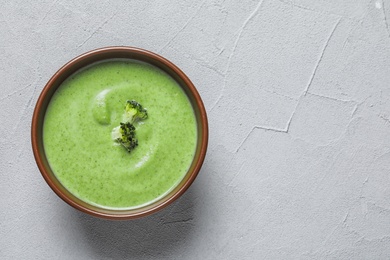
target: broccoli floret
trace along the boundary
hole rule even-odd
[[[148,117],[147,110],[142,107],[142,105],[137,102],[133,100],[128,100],[126,103],[125,108],[125,112],[123,116],[123,121],[126,122],[134,123],[135,122],[146,119]]]
[[[120,126],[119,126],[113,129],[112,134],[112,138],[124,147],[129,152],[130,152],[138,145],[138,141],[135,137],[135,129],[134,125],[129,122],[125,123],[120,122]]]
[[[125,148],[129,153],[138,145],[138,141],[135,136],[135,128],[134,124],[139,121],[147,118],[148,116],[147,111],[137,102],[133,100],[131,101],[127,100],[125,107],[125,112],[123,116],[123,122],[120,123],[120,126],[116,127],[112,130],[112,139],[117,142]]]

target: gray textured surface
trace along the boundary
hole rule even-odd
[[[0,10],[0,74],[1,78],[0,139],[0,259],[362,259],[390,259],[390,0],[345,0],[183,1],[96,1],[3,1]],[[68,60],[88,50],[111,45],[125,45],[141,47],[162,54],[183,69],[196,85],[205,102],[210,122],[210,144],[205,164],[193,186],[178,202],[155,215],[134,221],[113,222],[96,219],[80,213],[66,205],[47,186],[36,167],[30,146],[30,121],[37,97],[50,76]]]

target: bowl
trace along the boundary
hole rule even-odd
[[[208,141],[208,124],[206,112],[200,96],[194,85],[190,80],[176,65],[159,55],[143,49],[132,47],[106,47],[87,52],[73,59],[67,63],[56,72],[47,83],[43,89],[37,101],[34,111],[32,121],[31,136],[33,153],[38,167],[44,179],[51,188],[60,198],[73,207],[92,216],[114,220],[132,219],[142,217],[157,212],[177,199],[188,189],[195,179],[202,166],[206,153]],[[43,128],[46,111],[53,95],[62,83],[73,74],[82,69],[96,63],[114,59],[126,59],[138,61],[152,65],[163,71],[176,81],[188,98],[194,112],[197,131],[197,135],[195,153],[187,172],[181,181],[166,194],[152,202],[138,207],[127,209],[115,209],[103,207],[85,201],[77,197],[64,187],[54,173],[49,163],[44,147]]]

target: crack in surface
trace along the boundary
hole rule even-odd
[[[390,31],[388,22],[386,12],[384,0],[382,0],[382,10],[384,15],[384,19],[386,27],[387,32],[390,39]]]
[[[261,89],[264,90],[266,92],[277,95],[278,96],[286,98],[290,100],[297,101],[299,100],[295,98],[290,96],[279,93],[280,92],[273,91],[266,89]]]
[[[214,109],[214,107],[215,109],[222,98],[223,96],[223,88],[222,90],[218,97],[216,101],[212,106],[210,110],[210,114]]]
[[[242,26],[240,28],[237,36],[234,43],[232,51],[229,56],[225,72],[225,76],[229,69],[231,61],[231,59],[233,56],[235,52],[240,39],[244,30],[247,25],[255,16],[260,8],[264,0],[260,0],[256,7],[255,8],[252,12],[247,18],[244,22]]]
[[[21,115],[18,121],[15,125],[13,129],[14,130],[18,129],[18,128],[22,121],[25,116],[27,110],[32,104],[33,99],[36,91],[37,86],[38,85],[34,83],[34,85],[35,85],[31,95],[27,103],[24,107],[22,111]]]
[[[211,113],[213,111],[215,107],[217,107],[218,104],[223,96],[223,93],[222,90],[219,96],[216,101],[211,108],[210,111]]]
[[[39,27],[51,12],[53,9],[53,8],[55,5],[59,0],[54,0],[56,1],[53,1],[47,12],[45,14],[43,18],[39,21],[38,25]]]
[[[224,74],[215,67],[211,65],[204,60],[196,57],[192,55],[187,53],[183,53],[183,52],[173,47],[170,48],[175,51],[181,54],[187,58],[192,60],[193,61],[198,65],[205,68],[209,69],[213,71],[217,74],[222,77],[224,77]]]
[[[306,93],[312,96],[329,100],[338,102],[347,103],[354,103],[355,107],[352,113],[352,118],[354,115],[359,105],[359,103],[355,101],[351,100],[346,100],[329,97],[310,93],[311,92],[307,92],[303,94],[302,94],[297,102],[297,103],[284,129],[282,129],[271,127],[259,126],[257,125],[253,127],[252,128],[247,135],[243,140],[238,147],[235,152],[237,153],[250,136],[254,131],[256,129],[262,129],[262,130],[288,134],[290,130],[291,124],[295,115],[299,105],[303,97],[306,96]],[[390,119],[389,122],[390,124]]]
[[[231,60],[235,52],[240,39],[243,32],[248,23],[253,19],[259,10],[264,0],[260,0],[256,7],[255,8],[250,14],[239,29],[238,34],[234,42],[232,50],[228,58],[228,59],[225,71],[223,74],[224,76],[223,84],[221,92],[217,100],[212,106],[210,110],[210,113],[215,108],[223,96],[224,90],[225,92],[226,85],[227,79],[226,81],[226,76],[229,69],[230,68]]]
[[[0,101],[4,100],[24,90],[30,87],[31,87],[32,84],[30,84],[26,86],[20,89],[19,89],[7,94],[7,95],[0,98]]]
[[[359,105],[361,104],[356,104],[354,108],[354,109],[351,114],[351,118],[353,118],[356,114],[359,108]]]
[[[359,103],[353,100],[347,100],[335,98],[327,96],[316,94],[309,92],[306,93],[310,95],[310,96],[314,96],[319,98],[323,98],[328,100],[340,102],[345,103],[356,103],[354,104]]]
[[[337,13],[323,10],[318,10],[302,5],[297,4],[292,1],[287,2],[282,0],[277,0],[280,2],[284,4],[289,5],[292,7],[296,7],[298,9],[320,14],[326,14],[335,16],[340,17],[351,20],[357,20],[356,18],[347,16],[342,14]]]
[[[288,133],[288,130],[269,127],[258,126],[254,126],[240,144],[237,148],[235,152],[236,154],[254,131],[256,129],[260,129],[262,130],[275,132],[280,133]]]
[[[112,15],[112,16],[107,19],[95,30],[80,44],[79,44],[77,48],[80,48],[81,47],[86,43],[100,30],[110,21],[116,16],[118,12],[117,12]]]
[[[204,0],[201,4],[197,9],[193,15],[188,19],[179,31],[177,31],[173,37],[165,44],[164,43],[163,47],[157,52],[160,53],[176,38],[189,24],[197,15],[200,11],[201,9],[204,5],[206,1],[207,0]]]
[[[371,96],[371,95],[367,97],[362,101],[360,102],[356,101],[352,101],[350,102],[354,102],[356,103],[354,109],[351,114],[352,119],[357,113],[362,105],[366,103],[366,102]]]
[[[221,72],[216,68],[208,64],[203,61],[199,60],[195,60],[195,64],[196,63],[202,67],[209,69],[213,71],[218,75],[222,77],[224,77],[224,74]]]
[[[177,220],[165,222],[161,223],[164,225],[172,224],[181,223],[185,223],[190,222],[191,225],[191,221],[192,222],[194,218],[192,217],[189,218],[180,220]]]
[[[390,208],[389,208],[382,206],[379,205],[374,202],[369,201],[370,204],[380,213],[387,212],[385,213],[390,213]]]
[[[285,129],[285,133],[289,133],[290,128],[291,124],[292,121],[296,113],[296,111],[300,103],[300,101],[299,99],[290,117],[286,127]]]
[[[259,129],[267,131],[270,131],[278,133],[283,133],[288,134],[290,129],[291,123],[294,117],[295,117],[296,111],[300,103],[300,101],[303,96],[303,94],[298,101],[287,123],[285,128],[283,129],[275,128],[271,127],[259,126],[255,125],[249,132],[237,148],[235,152],[237,153],[249,137],[254,131],[255,129]]]
[[[343,43],[342,47],[342,51],[340,52],[344,53],[347,45],[350,41],[350,38],[351,36],[355,31],[358,27],[359,25],[362,26],[362,20],[359,21],[354,23],[352,27],[349,31],[346,38]]]
[[[233,177],[227,185],[228,186],[230,187],[232,182],[236,179],[238,175],[240,175],[241,172],[246,162],[244,161],[241,165],[238,171],[237,170],[237,174],[236,172]]]
[[[380,114],[379,117],[384,121],[386,122],[384,123],[390,124],[390,119],[386,117],[385,116]]]
[[[347,225],[346,221],[347,221],[348,217],[349,219],[350,212],[349,208],[343,219],[340,223],[337,224],[325,238],[321,244],[323,249],[325,246],[335,233],[340,227],[346,227]],[[321,249],[318,249],[313,252],[314,254],[318,254],[321,253]]]
[[[341,18],[339,18],[337,22],[335,24],[330,34],[327,39],[323,48],[320,56],[315,66],[308,84],[307,85],[304,93],[305,96],[309,90],[310,87],[317,72],[319,66],[323,58],[325,52],[331,39],[333,36],[338,26],[341,21]]]

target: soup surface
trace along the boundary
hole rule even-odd
[[[94,64],[74,74],[63,83],[52,97],[45,116],[43,132],[44,149],[51,168],[63,186],[76,196],[90,204],[111,209],[125,209],[134,208],[151,203],[170,191],[181,181],[191,164],[195,153],[197,138],[196,119],[190,102],[178,83],[163,71],[151,65],[131,60],[110,60]],[[135,123],[138,146],[129,153],[111,138],[111,131],[121,123],[126,100],[135,100],[148,110],[148,119]]]

